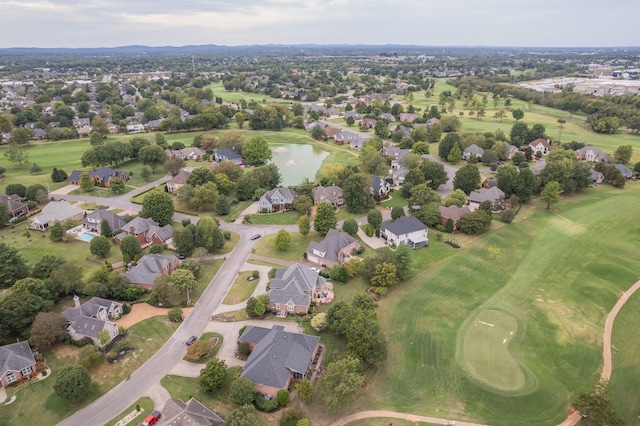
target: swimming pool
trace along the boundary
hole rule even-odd
[[[76,237],[77,239],[82,241],[89,242],[95,237],[97,236],[97,235],[87,232],[83,232],[85,233],[80,234]]]

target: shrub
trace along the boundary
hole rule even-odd
[[[247,325],[244,325],[244,327],[243,325],[239,331],[239,337],[243,334],[247,327]]]
[[[277,392],[277,401],[280,406],[286,406],[288,403],[290,399],[290,393],[285,389],[283,389]]]
[[[226,240],[230,240],[231,238],[231,232],[229,231],[224,231],[223,234],[224,239]]]
[[[242,356],[247,357],[251,354],[251,351],[250,346],[248,342],[239,342],[238,345],[238,354]]]
[[[316,331],[320,332],[326,329],[327,325],[328,325],[327,318],[327,314],[325,313],[320,313],[318,314],[312,318],[311,323],[312,328]]]
[[[260,275],[258,270],[254,270],[253,272],[252,270],[252,277],[255,279],[259,278],[259,274]]]
[[[233,381],[230,386],[229,396],[232,402],[237,405],[243,405],[252,403],[254,399],[254,392],[253,383],[247,378],[240,377]]]
[[[271,268],[268,273],[268,277],[269,279],[273,279],[275,276],[276,272],[276,268]]]
[[[256,405],[256,407],[259,411],[268,412],[272,412],[278,409],[279,404],[277,399],[273,399],[267,400],[260,392],[256,392],[254,397]]]
[[[149,248],[149,252],[152,254],[159,254],[163,253],[164,249],[164,248],[162,244],[154,244]]]
[[[187,351],[186,358],[192,360],[199,360],[205,357],[210,354],[213,349],[212,341],[209,339],[205,340],[198,340],[189,347]]]
[[[181,307],[177,306],[171,308],[168,313],[168,319],[172,322],[181,322],[183,319],[183,311]]]
[[[127,303],[126,303],[124,304],[123,305],[123,314],[127,314],[131,312],[131,305]]]
[[[436,224],[435,227],[435,229],[441,232],[447,232],[445,227],[440,224]]]
[[[363,230],[368,237],[372,237],[373,236],[375,231],[373,226],[369,224],[363,227]]]

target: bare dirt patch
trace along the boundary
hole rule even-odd
[[[151,317],[158,316],[166,316],[169,310],[168,308],[161,308],[152,306],[146,303],[139,303],[132,305],[132,310],[117,321],[118,325],[125,328],[128,328],[137,323]],[[183,316],[186,318],[193,308],[183,308]]]
[[[79,348],[69,345],[56,345],[52,350],[55,356],[60,359],[65,358],[78,359]]]

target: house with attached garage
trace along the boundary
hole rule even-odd
[[[542,155],[546,155],[550,152],[551,148],[549,141],[541,138],[540,138],[533,141],[529,144],[529,146],[532,150],[534,155],[538,153],[538,152],[542,154]]]
[[[161,226],[151,218],[136,217],[120,230],[123,231],[114,238],[117,245],[120,245],[123,239],[127,236],[136,236],[143,249],[155,243],[156,244],[170,243],[174,229],[169,225]]]
[[[5,388],[22,380],[30,378],[31,375],[36,372],[36,362],[31,347],[27,341],[22,341],[16,343],[0,346],[0,388]]]
[[[341,145],[351,142],[353,140],[360,139],[359,135],[355,133],[347,131],[340,131],[340,132],[334,135],[334,140],[336,144]]]
[[[214,154],[214,159],[216,162],[227,161],[231,161],[235,162],[235,164],[239,166],[243,166],[243,159],[242,155],[237,152],[233,149],[227,148],[219,148]]]
[[[415,249],[429,245],[428,234],[428,227],[414,216],[402,216],[393,221],[387,221],[383,223],[380,229],[380,237],[386,240],[389,245],[396,246],[402,244],[406,244]]]
[[[468,206],[458,207],[454,205],[447,207],[442,205],[438,206],[440,215],[441,216],[440,223],[442,226],[446,226],[447,222],[451,220],[453,224],[453,230],[456,231],[458,230],[460,220],[472,211]]]
[[[16,194],[8,195],[0,194],[0,203],[5,204],[12,218],[16,218],[26,214],[30,211],[27,204],[23,202],[21,198]]]
[[[116,231],[123,228],[126,224],[126,220],[122,217],[110,211],[104,210],[95,210],[86,216],[82,221],[84,227],[92,231],[97,232],[101,232],[102,221],[106,220],[110,227],[112,231]]]
[[[168,149],[164,151],[168,160],[177,159],[175,158],[181,159],[185,161],[201,161],[205,159],[206,155],[206,151],[200,148],[194,147],[186,147],[179,150]]]
[[[287,268],[276,268],[275,277],[271,279],[267,293],[269,300],[269,304],[268,308],[282,315],[299,313],[306,314],[310,308],[312,300],[317,302],[318,292],[326,280],[320,275],[318,271],[314,271],[300,264],[296,263]]]
[[[401,167],[402,160],[407,154],[411,153],[411,149],[402,149],[394,145],[383,148],[381,152],[382,156],[383,156],[391,160],[391,169],[396,169]]]
[[[610,156],[599,149],[593,146],[585,146],[575,151],[577,158],[584,161],[589,162],[609,162]]]
[[[222,426],[225,422],[224,418],[220,415],[210,410],[194,398],[189,399],[186,403],[179,399],[176,398],[167,400],[161,412],[164,418],[163,423],[172,426]]]
[[[496,211],[504,209],[504,205],[505,193],[497,187],[485,188],[481,188],[478,190],[471,192],[468,199],[468,204],[471,209],[475,210],[479,208],[481,203],[485,201],[489,201],[492,203],[492,207],[493,211]]]
[[[474,144],[473,144],[464,149],[464,150],[462,154],[462,159],[464,160],[468,160],[473,157],[480,159],[484,153],[484,149]]]
[[[130,283],[141,287],[148,290],[152,288],[156,280],[159,276],[163,276],[169,275],[179,267],[182,262],[176,256],[172,255],[148,254],[141,257],[137,264],[129,269],[125,274],[125,279]]]
[[[290,209],[294,198],[297,196],[296,192],[288,188],[282,187],[278,187],[263,194],[259,201],[259,212],[275,212]]]
[[[625,166],[622,164],[616,163],[618,164],[614,164],[614,167],[620,171],[623,176],[627,179],[631,179],[633,176],[633,171],[629,168]]]
[[[91,171],[88,172],[93,185],[96,186],[109,188],[110,186],[111,179],[116,178],[120,178],[123,182],[127,182],[129,178],[128,174],[124,172],[115,170],[108,167],[104,167],[97,170]],[[80,170],[73,170],[69,178],[70,183],[73,185],[79,185],[82,174],[87,172]]]
[[[167,192],[172,193],[181,187],[185,185],[190,174],[187,170],[181,169],[179,173],[175,176],[170,179],[167,183]]]
[[[104,299],[95,297],[86,302],[81,304],[78,296],[74,296],[74,307],[67,308],[61,315],[67,320],[67,331],[73,340],[81,340],[84,338],[90,338],[96,346],[101,347],[105,346],[100,340],[100,333],[104,330],[108,331],[109,339],[106,345],[119,334],[118,325],[113,320],[119,317],[122,313],[122,304]]]
[[[318,352],[320,337],[285,331],[283,326],[275,325],[270,329],[249,325],[237,341],[241,343],[247,343],[252,351],[242,369],[241,377],[246,377],[254,383],[254,390],[264,395],[275,397],[280,390],[287,390],[292,383],[310,376],[312,372],[310,368]]]
[[[329,202],[338,208],[344,204],[343,191],[341,187],[335,185],[327,187],[319,186],[313,189],[312,193],[314,204],[317,205],[323,202]]]
[[[330,229],[323,240],[320,242],[311,241],[306,251],[307,260],[324,268],[331,268],[336,264],[342,265],[354,255],[360,248],[360,241],[348,234],[334,229]]]
[[[80,208],[74,207],[64,200],[51,202],[44,207],[39,214],[33,217],[30,228],[36,230],[45,231],[57,221],[63,224],[70,220],[79,221],[84,217],[84,211]]]

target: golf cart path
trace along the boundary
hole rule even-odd
[[[425,422],[435,424],[465,426],[485,426],[478,424],[416,415],[391,411],[379,410],[373,411],[363,411],[344,417],[333,424],[335,426],[344,426],[350,423],[361,419],[382,417],[403,419],[412,422]],[[612,372],[612,364],[611,343],[613,326],[616,316],[628,300],[640,287],[640,281],[638,281],[620,296],[617,302],[609,313],[606,319],[603,335],[603,355],[604,363],[601,375],[601,380],[609,380]],[[581,415],[577,412],[572,412],[559,426],[575,426],[581,421]]]

